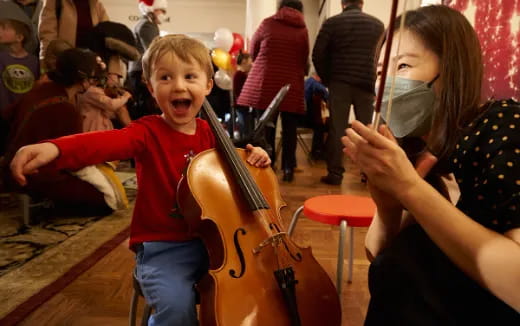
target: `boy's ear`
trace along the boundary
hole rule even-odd
[[[213,83],[213,79],[209,79],[208,84],[208,86],[207,91],[205,95],[209,95],[210,94],[213,87],[214,81]]]
[[[153,98],[154,96],[154,91],[152,86],[150,82],[151,81],[146,81],[146,85],[149,91],[152,96]]]

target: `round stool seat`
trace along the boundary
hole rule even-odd
[[[351,195],[321,195],[309,199],[304,202],[303,209],[303,214],[308,218],[323,223],[331,225],[340,225],[341,221],[346,220],[349,227],[369,227],[376,209],[375,204],[371,198]]]

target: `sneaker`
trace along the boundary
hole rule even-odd
[[[321,177],[320,181],[323,183],[331,185],[341,185],[342,183],[342,177],[335,176],[330,174],[326,175],[328,176]]]

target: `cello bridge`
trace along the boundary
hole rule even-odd
[[[279,232],[269,237],[263,241],[256,247],[253,250],[253,254],[259,254],[262,250],[262,249],[271,244],[274,247],[278,246],[283,242],[283,238],[287,235],[287,232]]]

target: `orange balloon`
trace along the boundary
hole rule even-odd
[[[221,69],[227,70],[231,68],[231,57],[229,53],[219,48],[215,48],[217,49],[212,50],[211,54],[212,60],[215,65]]]

